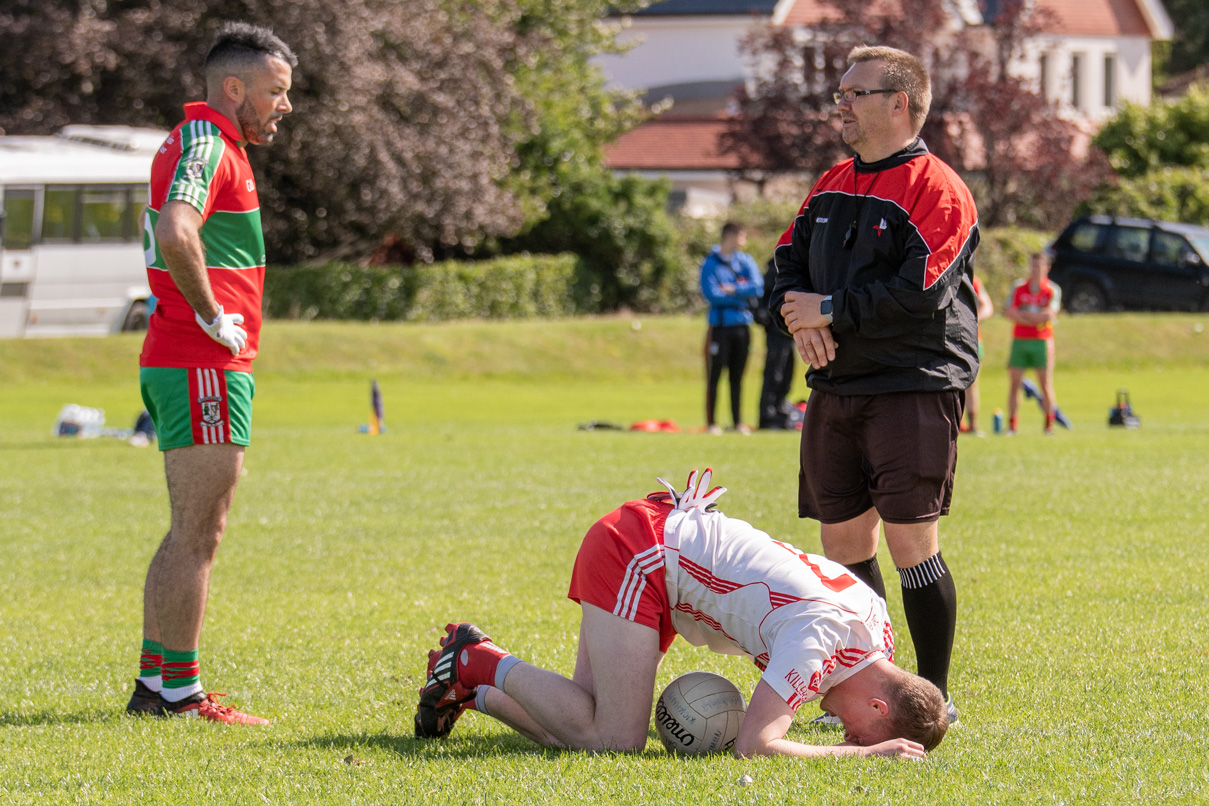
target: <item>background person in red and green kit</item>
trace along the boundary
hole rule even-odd
[[[1061,289],[1047,279],[1051,261],[1047,252],[1037,252],[1030,256],[1030,274],[1027,279],[1017,281],[1009,294],[1003,315],[1015,323],[1009,361],[1008,434],[1015,434],[1018,426],[1018,405],[1025,369],[1035,369],[1040,390],[1041,405],[1045,416],[1044,432],[1052,435],[1057,407],[1053,389],[1054,350],[1053,329],[1061,304]]]
[[[271,143],[279,120],[292,110],[288,97],[296,58],[289,47],[267,29],[242,23],[227,23],[221,28],[205,62],[207,101],[185,105],[185,120],[173,130],[153,161],[144,235],[150,286],[157,299],[140,359],[140,386],[164,453],[172,525],[150,563],[144,590],[144,636],[139,675],[126,711],[159,716],[179,715],[226,723],[264,724],[268,721],[220,704],[200,684],[199,644],[211,568],[224,532],[250,436],[254,382],[250,367],[258,351],[265,258],[258,194],[245,145]]]

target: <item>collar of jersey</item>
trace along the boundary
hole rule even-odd
[[[863,162],[858,155],[854,156],[854,167],[857,172],[864,173],[874,173],[900,166],[912,159],[929,153],[928,147],[921,137],[917,137],[912,143],[903,149],[879,161],[870,163]]]
[[[236,143],[240,143],[241,139],[240,134],[229,119],[224,115],[210,107],[204,102],[192,102],[184,105],[186,120],[205,120],[214,124],[230,139]]]

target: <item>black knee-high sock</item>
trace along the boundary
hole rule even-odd
[[[876,555],[875,555],[867,561],[845,564],[845,567],[859,579],[870,587],[885,601],[886,593],[885,586]]]
[[[919,675],[935,684],[947,698],[947,682],[953,645],[957,612],[957,600],[954,580],[939,552],[920,564],[909,568],[899,569],[905,615],[917,655]]]

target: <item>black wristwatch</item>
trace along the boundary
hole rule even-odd
[[[833,320],[833,305],[832,296],[828,295],[823,298],[820,303],[820,313],[824,320],[829,324],[831,324]]]

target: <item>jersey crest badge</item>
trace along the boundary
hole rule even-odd
[[[184,170],[185,176],[192,180],[197,180],[202,177],[207,166],[206,161],[197,159],[187,161]]]
[[[200,407],[202,423],[208,426],[214,426],[221,423],[221,406],[222,398],[219,396],[206,396],[198,398],[198,402]]]
[[[885,219],[881,218],[879,224],[874,227],[877,232],[879,238],[884,231],[888,229],[888,225]]]

